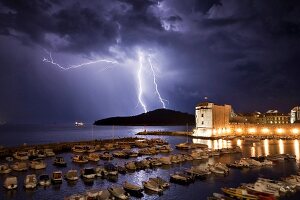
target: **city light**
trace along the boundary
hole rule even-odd
[[[262,131],[262,133],[268,133],[269,131],[269,129],[268,128],[264,128],[260,131]]]
[[[256,131],[256,129],[254,128],[249,128],[248,131],[250,133],[255,133]]]
[[[298,134],[299,133],[299,129],[295,128],[290,131],[294,134]]]
[[[280,128],[279,128],[275,130],[277,131],[275,132],[280,133],[284,133],[284,129]]]
[[[241,128],[237,128],[236,131],[236,132],[241,133],[242,133],[242,129]]]

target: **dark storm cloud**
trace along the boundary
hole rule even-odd
[[[80,54],[85,55],[95,54],[101,56],[106,56],[117,59],[120,54],[124,54],[122,62],[127,58],[136,56],[134,50],[137,46],[146,49],[156,49],[160,57],[164,79],[159,81],[163,92],[172,104],[172,108],[193,112],[193,106],[205,96],[216,102],[233,104],[237,111],[250,111],[258,109],[266,110],[275,107],[286,111],[300,102],[299,88],[300,84],[299,74],[300,36],[300,3],[296,0],[243,0],[189,0],[185,1],[179,0],[132,0],[90,1],[86,2],[74,0],[65,2],[59,1],[33,0],[29,1],[1,0],[0,19],[0,34],[4,37],[14,38],[22,42],[22,46],[33,47],[44,47],[54,52],[67,53],[76,56]],[[2,45],[1,50],[9,47]]]

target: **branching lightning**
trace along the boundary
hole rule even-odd
[[[165,107],[166,109],[165,101],[167,101],[167,100],[162,98],[160,93],[158,89],[158,85],[156,81],[156,74],[153,66],[152,64],[151,57],[149,54],[148,59],[149,65],[150,65],[153,77],[153,84],[155,85],[155,89],[159,99],[164,109]]]
[[[165,99],[163,99],[160,93],[158,88],[158,84],[156,78],[156,73],[153,66],[152,61],[152,59],[150,55],[146,56],[144,54],[142,51],[138,51],[138,62],[139,66],[137,71],[138,87],[138,101],[139,103],[142,107],[145,113],[148,112],[147,107],[143,99],[144,90],[143,71],[145,66],[144,65],[144,59],[147,58],[152,74],[153,78],[153,83],[155,87],[155,91],[163,108],[167,108],[165,102],[169,102]],[[51,53],[45,49],[44,50],[48,56],[49,57],[44,57],[42,61],[54,65],[59,68],[63,70],[70,70],[83,67],[86,67],[90,65],[102,62],[113,64],[118,64],[118,62],[113,60],[111,60],[101,59],[83,63],[77,65],[63,66],[56,62],[54,60]],[[100,71],[104,71],[110,68],[112,68],[112,66],[107,66]]]
[[[89,65],[98,63],[103,62],[115,64],[119,64],[117,63],[119,62],[110,60],[102,59],[97,60],[84,63],[83,63],[76,65],[72,65],[68,67],[64,67],[57,63],[53,60],[51,52],[48,51],[44,49],[47,54],[48,54],[49,58],[45,58],[44,56],[43,61],[44,62],[50,63],[58,67],[63,70],[67,70],[74,69],[87,66]],[[108,68],[110,67],[106,67],[106,68],[103,69],[105,70],[110,69]]]
[[[139,65],[138,74],[137,72],[139,86],[138,91],[139,89],[138,94],[138,98],[139,102],[143,108],[145,113],[147,112],[147,108],[144,102],[143,101],[142,97],[143,91],[143,86],[142,79],[141,75],[142,77],[143,61],[143,57],[144,57],[143,53],[139,51],[138,54],[139,61]]]

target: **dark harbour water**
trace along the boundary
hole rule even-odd
[[[84,166],[97,166],[90,163],[83,165],[79,165],[71,162],[72,153],[66,153],[62,154],[68,162],[68,168],[58,168],[52,165],[52,157],[45,160],[48,166],[45,170],[30,170],[26,172],[13,172],[10,174],[18,176],[19,186],[17,190],[8,192],[4,188],[0,188],[0,200],[10,200],[15,199],[19,200],[28,199],[63,199],[63,197],[76,193],[80,193],[93,188],[106,188],[111,185],[121,184],[124,180],[129,180],[135,183],[139,184],[150,177],[160,176],[169,180],[169,174],[182,169],[195,165],[204,165],[218,161],[227,163],[245,156],[254,156],[282,153],[286,153],[295,154],[299,160],[299,140],[286,141],[282,140],[268,140],[257,143],[245,142],[240,140],[226,141],[219,140],[213,141],[207,141],[194,139],[190,141],[197,143],[205,143],[214,148],[225,148],[234,145],[238,145],[243,149],[243,154],[224,155],[218,158],[211,158],[206,162],[193,161],[184,163],[180,165],[173,165],[169,168],[164,168],[150,169],[124,175],[120,174],[118,180],[114,182],[98,178],[91,184],[85,184],[81,179],[75,185],[70,185],[65,181],[59,186],[51,186],[45,189],[38,186],[35,190],[26,191],[23,187],[23,182],[26,175],[34,173],[38,175],[46,173],[50,174],[55,170],[62,170],[64,174],[68,169],[80,169]],[[114,130],[111,126],[103,127],[94,127],[76,128],[72,126],[34,126],[0,127],[0,145],[7,146],[14,146],[26,143],[31,144],[96,139],[103,139],[134,136],[136,132],[144,130],[174,130],[185,131],[186,127],[177,126],[169,127],[114,127]],[[220,192],[220,187],[234,187],[238,186],[242,183],[254,182],[259,177],[263,177],[275,179],[292,174],[295,174],[298,170],[298,162],[289,161],[287,162],[281,162],[272,167],[267,167],[252,169],[245,169],[241,170],[235,169],[231,170],[229,176],[224,177],[220,176],[211,176],[206,180],[202,181],[198,180],[187,186],[172,184],[170,188],[164,192],[162,196],[145,194],[143,199],[170,199],[175,200],[188,199],[203,200],[214,192]],[[186,137],[179,137],[159,136],[166,140],[174,147],[175,144],[186,141]],[[300,192],[280,199],[300,199]],[[116,163],[123,163],[129,160],[115,159],[111,162]],[[0,175],[0,184],[2,185],[6,175]],[[174,150],[174,154],[180,151]],[[147,136],[146,137],[151,138],[154,136]],[[142,159],[142,156],[137,159]],[[101,165],[104,162],[100,161]]]

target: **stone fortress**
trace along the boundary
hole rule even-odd
[[[281,113],[276,110],[270,110],[265,113],[256,112],[252,113],[243,114],[235,113],[233,110],[231,105],[217,105],[211,102],[202,102],[197,105],[195,109],[195,114],[196,126],[193,132],[193,136],[198,137],[215,137],[235,135],[260,135],[275,134],[279,135],[300,134],[300,107],[294,107],[290,113]]]

